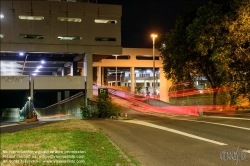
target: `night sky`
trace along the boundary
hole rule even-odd
[[[165,33],[174,28],[175,21],[177,16],[182,13],[184,8],[188,6],[189,3],[194,5],[199,6],[207,4],[210,0],[148,0],[144,1],[140,0],[97,0],[97,3],[106,4],[115,4],[122,5],[122,17],[121,21],[122,25],[121,27],[122,31],[122,47],[139,48],[148,48],[152,47],[152,40],[150,36],[151,33],[165,34]]]

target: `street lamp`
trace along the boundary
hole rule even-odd
[[[155,82],[155,39],[157,36],[157,34],[151,34],[151,36],[153,40],[153,95],[156,95]]]

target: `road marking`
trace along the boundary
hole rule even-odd
[[[213,116],[203,116],[207,118],[207,117],[210,118],[216,118],[229,119],[233,119],[242,120],[246,120],[250,121],[250,119],[248,118],[243,118],[231,117],[227,117]]]
[[[246,130],[249,130],[250,132],[250,128],[242,127],[231,125],[224,124],[211,122],[202,121],[192,120],[184,120],[186,121],[190,121],[194,122],[205,123],[217,125],[225,126],[235,128]]]
[[[161,126],[146,122],[142,121],[134,120],[128,120],[126,121],[121,121],[123,122],[132,123],[146,126],[155,128],[167,131],[181,135],[196,139],[212,143],[219,145],[227,145],[227,144],[220,142],[208,139],[201,137],[191,134],[180,131],[173,129]]]
[[[6,127],[20,125],[16,123],[14,124],[4,125],[2,126],[1,124],[0,128],[2,128]]]

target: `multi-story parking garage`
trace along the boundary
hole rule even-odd
[[[94,3],[80,2],[71,2],[54,0],[1,0],[1,22],[0,37],[1,43],[0,47],[1,63],[1,99],[6,99],[6,102],[1,102],[1,107],[22,107],[24,96],[30,96],[36,106],[43,107],[66,98],[86,88],[86,97],[91,98],[93,94],[92,91],[93,80],[100,85],[105,83],[106,76],[104,70],[109,68],[111,73],[116,71],[115,78],[115,84],[111,84],[113,80],[109,80],[110,85],[118,85],[118,70],[126,70],[124,73],[123,85],[129,86],[132,93],[137,83],[142,83],[146,86],[152,87],[152,73],[144,73],[148,70],[152,69],[153,62],[152,57],[152,49],[128,48],[122,48],[121,43],[121,25],[122,7],[119,5],[110,5]],[[167,101],[167,90],[170,85],[162,74],[157,77],[160,86],[156,86],[159,89],[161,100]],[[162,62],[157,51],[156,53],[155,64],[158,74],[163,72],[162,67]],[[145,72],[137,73],[140,69],[145,69]]]

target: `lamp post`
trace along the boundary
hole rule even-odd
[[[31,118],[31,107],[30,109],[31,103],[31,97],[29,95],[28,100],[28,118]]]
[[[155,86],[156,88],[155,83],[155,39],[157,36],[157,34],[151,34],[151,36],[153,40],[153,95],[157,94],[156,93],[156,91]]]

